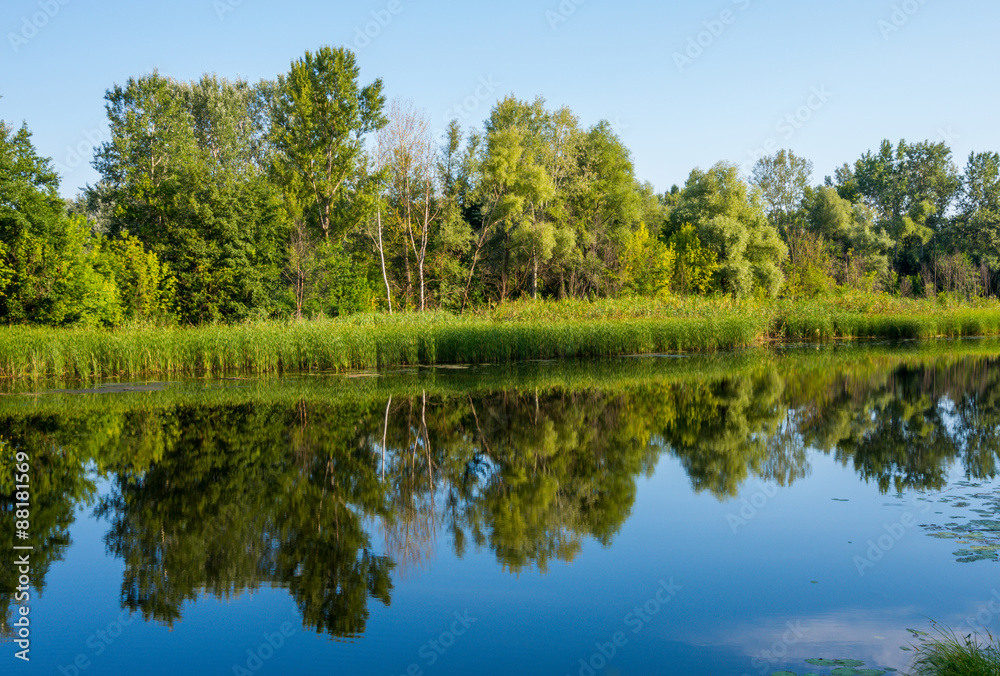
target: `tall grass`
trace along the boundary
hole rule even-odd
[[[510,391],[601,391],[611,395],[630,395],[654,383],[662,388],[702,385],[724,379],[778,378],[785,382],[784,392],[791,406],[819,405],[841,395],[844,388],[861,390],[882,389],[899,368],[921,369],[933,367],[937,386],[950,393],[963,386],[970,369],[979,373],[992,368],[1000,354],[1000,340],[980,341],[928,341],[895,345],[871,343],[820,350],[784,349],[739,350],[690,355],[684,358],[610,358],[581,362],[568,360],[518,363],[470,369],[409,368],[394,370],[389,378],[356,377],[352,374],[294,374],[284,377],[274,374],[245,378],[209,377],[201,379],[158,377],[137,393],[134,382],[124,385],[102,380],[92,384],[54,379],[42,382],[24,379],[0,381],[0,417],[24,415],[82,415],[97,412],[147,410],[185,406],[291,405],[301,402],[366,402],[422,395],[461,398]]]
[[[943,303],[933,300],[898,299],[885,296],[869,296],[859,295],[826,300],[784,301],[775,305],[775,315],[772,331],[775,335],[791,340],[823,340],[837,338],[923,339],[937,337],[1000,336],[1000,304],[995,301],[980,301],[965,304]]]
[[[757,302],[715,298],[682,298],[655,300],[520,302],[462,317],[440,312],[419,314],[367,315],[296,322],[274,321],[183,328],[138,326],[111,330],[68,328],[20,327],[0,328],[0,376],[10,378],[74,377],[80,378],[149,375],[205,375],[337,371],[421,364],[503,363],[536,359],[568,359],[665,352],[711,351],[744,347],[775,340],[796,341],[842,338],[916,338],[1000,335],[1000,302],[948,306],[932,302],[873,297],[858,297],[816,301]]]
[[[985,637],[975,634],[959,635],[955,631],[936,626],[939,635],[923,641],[916,647],[916,656],[910,672],[914,676],[1000,676],[1000,645],[992,634],[987,631]]]

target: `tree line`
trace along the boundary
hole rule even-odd
[[[812,163],[785,149],[758,161],[747,178],[730,162],[692,171],[684,186],[661,193],[636,178],[631,154],[606,120],[586,128],[571,110],[509,96],[498,103],[481,129],[463,129],[456,120],[436,139],[427,114],[405,101],[386,101],[382,80],[360,83],[358,63],[350,49],[325,47],[295,60],[286,74],[254,84],[209,75],[184,83],[153,72],[112,87],[105,95],[111,137],[96,149],[93,163],[101,178],[73,200],[62,200],[52,161],[37,154],[28,129],[0,122],[0,317],[10,323],[117,325],[137,319],[185,323],[437,309],[459,312],[521,298],[590,298],[721,293],[739,297],[814,296],[842,288],[915,296],[947,293],[992,295],[1000,265],[1000,154],[974,152],[960,172],[945,142],[886,143],[814,186]]]

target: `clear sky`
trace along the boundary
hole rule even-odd
[[[885,139],[948,140],[961,168],[970,151],[1000,150],[998,71],[1000,64],[1000,4],[993,0],[720,0],[709,1],[511,0],[475,3],[450,0],[367,0],[356,1],[172,0],[165,2],[110,0],[3,0],[0,10],[0,119],[28,123],[39,151],[57,161],[67,197],[98,177],[90,166],[92,144],[107,135],[102,95],[111,85],[154,69],[179,79],[193,79],[205,72],[251,80],[274,77],[305,51],[325,44],[347,45],[358,53],[364,83],[381,76],[388,97],[412,98],[441,128],[454,116],[467,127],[481,126],[495,100],[509,93],[524,99],[544,96],[550,107],[568,105],[586,126],[608,118],[634,154],[637,176],[663,190],[685,181],[691,169],[726,160],[748,166],[754,151],[787,147],[815,162],[815,182]]]

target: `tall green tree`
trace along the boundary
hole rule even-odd
[[[952,222],[950,237],[952,246],[971,255],[977,263],[985,264],[992,271],[1000,271],[1000,154],[993,152],[971,153],[962,178],[962,187],[959,195],[956,214]]]
[[[882,278],[888,273],[893,241],[883,230],[876,225],[873,211],[862,203],[854,204],[842,197],[833,186],[821,186],[814,189],[807,189],[802,204],[805,228],[809,233],[821,237],[833,246],[840,261],[838,281],[847,284],[861,280],[866,275]]]
[[[380,78],[362,88],[358,81],[360,72],[354,53],[347,49],[324,46],[314,53],[307,51],[303,57],[293,62],[288,73],[280,76],[274,89],[271,137],[276,152],[275,163],[279,178],[292,174],[302,178],[297,184],[307,193],[306,214],[327,241],[340,242],[351,229],[358,227],[374,205],[376,185],[366,180],[364,144],[365,136],[385,126],[383,85]]]
[[[854,165],[853,180],[859,199],[875,211],[879,226],[894,239],[893,259],[898,264],[910,269],[918,265],[925,252],[925,247],[944,224],[961,184],[958,173],[951,158],[951,151],[944,142],[935,143],[927,141],[909,145],[904,139],[895,147],[887,140],[882,143],[877,153],[867,152]],[[901,253],[909,253],[909,261],[901,261]]]
[[[752,185],[759,189],[768,217],[781,233],[785,233],[794,221],[806,190],[809,186],[813,169],[813,162],[796,155],[790,150],[783,149],[771,156],[763,157],[756,162],[752,171]]]
[[[696,168],[692,172],[671,214],[672,226],[678,231],[686,224],[693,225],[701,242],[716,254],[719,267],[716,273],[721,290],[738,297],[745,297],[757,292],[773,296],[779,292],[784,279],[781,266],[787,255],[787,249],[776,229],[768,220],[759,194],[740,178],[738,168],[733,164],[719,163],[706,172]]]
[[[0,121],[0,317],[16,322],[33,319],[51,299],[44,292],[38,293],[31,288],[40,284],[49,285],[55,273],[51,252],[44,260],[41,256],[43,248],[56,249],[63,236],[64,204],[58,194],[59,179],[49,159],[39,156],[31,140],[31,134],[25,124],[16,131],[4,121]]]
[[[470,220],[470,206],[472,173],[475,162],[475,146],[463,140],[463,131],[458,121],[453,119],[446,130],[437,165],[437,176],[440,187],[440,223],[437,236],[431,240],[429,258],[429,276],[436,281],[437,303],[444,308],[457,308],[461,306],[464,287],[468,274],[469,257],[476,240]]]
[[[107,230],[114,236],[134,235],[172,269],[177,279],[177,311],[184,321],[231,320],[273,312],[287,229],[279,196],[268,179],[263,156],[262,134],[265,130],[260,93],[251,85],[208,77],[194,83],[182,83],[153,73],[112,88],[106,94],[111,139],[97,149],[94,165],[103,178],[91,192],[112,214]]]
[[[602,121],[581,133],[576,149],[575,191],[569,196],[570,219],[575,235],[575,244],[579,253],[577,263],[570,273],[569,293],[574,296],[607,295],[614,289],[608,284],[617,271],[619,254],[628,243],[642,237],[641,230],[647,230],[657,238],[660,234],[662,212],[649,214],[654,222],[644,225],[643,189],[635,177],[632,155],[607,121]]]
[[[555,247],[555,236],[551,221],[545,213],[545,205],[555,197],[554,180],[544,163],[546,128],[552,120],[541,98],[530,104],[509,96],[495,107],[486,125],[482,183],[484,191],[496,197],[491,209],[499,229],[492,260],[498,279],[498,297],[502,302],[525,281],[526,275],[520,264],[524,259],[530,262],[534,289],[537,294],[538,265],[550,258]]]

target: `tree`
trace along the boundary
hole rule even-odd
[[[680,229],[672,234],[669,239],[669,246],[675,252],[676,258],[674,262],[674,288],[682,294],[706,294],[713,289],[713,279],[718,268],[716,252],[702,245],[695,228],[690,224],[684,224]]]
[[[706,172],[697,169],[693,170],[671,215],[672,223],[676,231],[688,223],[693,225],[702,244],[710,248],[718,258],[717,278],[721,289],[737,297],[747,296],[757,291],[772,296],[778,293],[783,282],[781,265],[787,255],[787,249],[774,226],[769,223],[759,196],[740,178],[737,166],[726,163],[719,163]]]
[[[404,241],[408,293],[411,288],[409,258],[413,254],[419,286],[419,309],[427,310],[427,287],[425,269],[429,241],[441,210],[440,201],[436,193],[435,148],[426,114],[413,108],[412,104],[394,100],[390,108],[388,124],[379,132],[378,145],[381,159],[389,178],[385,203]],[[383,247],[381,233],[381,211],[378,212],[380,253]]]
[[[172,282],[169,272],[154,254],[146,251],[135,239],[109,238],[95,230],[84,215],[67,215],[63,201],[58,198],[58,178],[51,170],[49,160],[37,156],[26,127],[13,135],[6,124],[0,123],[0,316],[10,322],[32,322],[53,325],[116,325],[127,319],[168,316]]]
[[[468,287],[479,262],[485,261],[485,270],[480,277],[480,284],[496,286],[500,300],[522,291],[534,298],[544,294],[581,297],[612,294],[617,288],[622,249],[641,224],[643,192],[635,179],[631,155],[605,120],[588,129],[581,129],[577,118],[567,107],[549,112],[540,98],[531,104],[510,97],[497,105],[488,121],[473,176],[474,223],[478,237],[473,253]]]
[[[952,222],[950,236],[952,246],[958,250],[968,252],[977,263],[984,264],[992,271],[1000,270],[1000,154],[993,152],[971,153],[962,178],[962,187],[959,195],[957,213]]]
[[[262,137],[265,130],[260,90],[247,84],[207,77],[196,83],[181,83],[154,73],[113,88],[106,93],[111,139],[96,150],[94,166],[103,175],[100,183],[88,192],[100,205],[98,212],[113,214],[106,225],[111,236],[133,235],[170,267],[177,280],[177,307],[179,318],[188,321],[239,319],[272,312],[288,229],[277,192],[268,180]]]
[[[854,204],[842,197],[836,189],[830,186],[821,186],[815,189],[808,189],[802,203],[806,231],[833,245],[841,262],[838,278],[841,283],[851,285],[867,275],[876,278],[883,277],[889,270],[889,252],[893,246],[893,240],[875,225],[875,216],[872,210],[863,204]],[[793,251],[793,264],[799,263],[794,257]]]
[[[896,148],[886,139],[877,153],[867,152],[855,163],[853,180],[861,201],[876,212],[878,225],[894,239],[893,258],[898,265],[900,261],[900,250],[910,246],[918,246],[919,250],[907,265],[912,268],[923,255],[925,246],[942,226],[961,184],[957,171],[951,159],[951,152],[945,143],[923,142],[911,145],[902,139]]]
[[[785,233],[794,221],[795,215],[799,208],[805,191],[809,186],[814,164],[809,160],[796,156],[791,150],[780,150],[772,156],[760,158],[755,164],[752,171],[752,185],[759,189],[768,217],[781,233]]]
[[[57,248],[63,235],[64,205],[58,194],[59,181],[50,160],[39,156],[34,148],[28,128],[24,124],[16,133],[6,122],[0,121],[0,316],[9,321],[19,322],[34,318],[41,309],[38,304],[44,302],[45,295],[33,292],[29,287],[49,281],[32,279],[33,274],[46,275],[38,266],[45,266],[45,261],[37,258],[44,247]]]
[[[643,225],[643,189],[635,178],[632,156],[607,121],[601,121],[581,134],[576,149],[576,163],[573,184],[575,188],[568,196],[569,222],[575,233],[575,245],[578,251],[570,278],[570,294],[575,296],[606,295],[612,290],[608,284],[616,269],[618,252],[637,236]],[[651,233],[656,239],[661,236],[662,216],[654,211]]]
[[[622,290],[635,295],[651,297],[669,295],[675,266],[676,254],[673,247],[669,246],[650,233],[643,223],[635,232],[630,234],[620,252],[620,269],[618,280]]]
[[[355,56],[349,49],[324,46],[315,53],[307,51],[303,57],[293,62],[288,73],[280,76],[274,90],[271,134],[281,175],[295,174],[302,178],[301,188],[309,195],[307,213],[326,241],[340,242],[349,231],[363,221],[375,201],[375,187],[361,170],[364,159],[364,136],[385,126],[383,85],[380,79],[364,87],[358,85],[359,71]]]
[[[538,264],[551,256],[555,246],[555,238],[551,222],[544,213],[544,205],[556,195],[552,177],[543,163],[545,128],[551,121],[541,98],[530,104],[509,97],[497,104],[487,121],[481,182],[482,190],[493,199],[489,207],[491,220],[500,227],[493,260],[498,270],[499,301],[504,301],[519,284],[511,277],[519,272],[512,267],[512,256],[528,258],[532,269],[533,295],[537,295]]]
[[[472,169],[475,162],[475,148],[469,143],[463,144],[463,133],[458,121],[452,121],[447,128],[438,163],[438,179],[440,186],[441,215],[437,236],[431,241],[430,264],[430,273],[437,281],[437,301],[440,306],[454,308],[461,306],[463,287],[468,274],[467,264],[470,252],[476,241],[469,218],[470,212]]]

